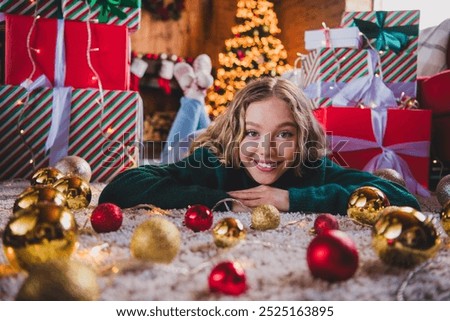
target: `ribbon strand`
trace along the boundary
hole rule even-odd
[[[105,109],[104,92],[100,76],[94,67],[91,60],[91,51],[93,51],[92,44],[92,34],[90,21],[89,20],[85,23],[87,30],[87,44],[86,55],[87,61],[89,68],[92,72],[96,78],[98,84],[100,99],[98,102],[100,106],[100,119],[98,120],[98,124],[102,137],[109,141],[113,143],[118,143],[122,147],[124,155],[133,165],[133,167],[137,167],[137,163],[129,152],[124,143],[118,140],[117,138],[113,139],[104,131]],[[139,112],[138,115],[139,118]]]

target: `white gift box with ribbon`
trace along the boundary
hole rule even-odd
[[[323,29],[317,30],[309,30],[305,31],[305,49],[310,51],[315,49],[322,48],[349,48],[360,49],[362,41],[358,27],[339,28],[329,29],[331,28],[324,27]]]

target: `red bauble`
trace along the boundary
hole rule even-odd
[[[91,224],[94,230],[98,233],[105,233],[115,231],[121,227],[123,219],[123,214],[121,208],[114,204],[110,203],[102,203],[97,206],[92,213],[90,218]]]
[[[314,237],[307,249],[307,260],[308,266],[313,276],[329,281],[341,281],[346,280],[353,276],[358,267],[359,257],[355,243],[343,232],[338,230],[327,230]]]
[[[210,291],[215,292],[219,292],[224,294],[237,296],[245,292],[247,289],[246,277],[245,272],[242,268],[238,263],[229,261],[224,262],[220,263],[214,267],[209,276],[208,281]]]
[[[193,205],[189,206],[185,214],[184,225],[189,228],[195,232],[204,231],[210,229],[213,223],[213,215],[211,210],[207,206],[203,205]]]
[[[320,234],[326,230],[339,230],[339,224],[337,218],[333,215],[328,213],[324,213],[317,216],[314,222],[314,231],[316,234]]]

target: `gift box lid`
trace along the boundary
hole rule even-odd
[[[350,27],[348,28],[338,28],[330,29],[326,28],[319,30],[309,30],[305,31],[305,49],[310,50],[314,50],[314,49],[331,47],[332,48],[360,48],[361,42],[361,38],[358,27]]]

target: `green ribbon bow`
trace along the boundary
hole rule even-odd
[[[376,23],[359,19],[354,19],[354,23],[364,35],[366,35],[369,39],[376,38],[375,46],[377,50],[384,50],[391,49],[397,54],[407,46],[409,40],[407,36],[418,36],[418,25],[395,26],[389,27],[384,26],[387,13],[386,11],[376,11]]]
[[[120,19],[124,19],[127,17],[126,13],[121,10],[121,7],[129,7],[140,8],[140,0],[88,0],[89,7],[93,7],[97,4],[100,7],[99,22],[104,23],[108,22],[109,18],[112,16],[116,16]]]

